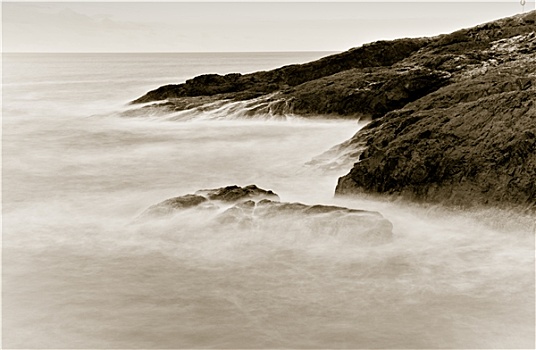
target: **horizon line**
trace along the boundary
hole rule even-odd
[[[325,53],[323,52],[330,53],[343,52],[348,50],[298,50],[286,51],[282,50],[266,51],[2,51],[2,54],[218,54],[253,53]]]

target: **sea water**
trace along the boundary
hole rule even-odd
[[[531,215],[490,209],[470,212],[362,197],[350,199],[332,198],[337,179],[350,169],[327,171],[306,164],[314,157],[350,137],[362,126],[354,121],[305,120],[291,116],[275,119],[210,118],[207,114],[185,121],[159,116],[123,117],[128,102],[163,84],[178,83],[202,73],[252,72],[319,58],[326,53],[239,53],[235,54],[3,54],[2,185],[3,227],[2,332],[3,348],[534,348],[534,219]],[[146,208],[165,199],[203,189],[232,185],[254,185],[277,192],[283,201],[339,205],[377,211],[393,223],[393,241],[374,246],[349,241],[335,235],[327,237],[283,229],[252,232],[217,227],[207,231],[203,216],[192,215],[136,224],[135,218]]]

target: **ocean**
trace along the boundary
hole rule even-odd
[[[534,270],[534,217],[495,209],[464,211],[361,196],[352,199],[333,198],[337,178],[350,169],[324,170],[309,164],[309,160],[351,137],[364,124],[349,120],[303,119],[298,117],[245,119],[200,113],[188,120],[155,115],[124,116],[128,102],[161,85],[182,82],[197,75],[207,73],[253,72],[316,59],[327,53],[293,53],[114,54],[3,54],[2,179],[3,258],[2,267],[2,348],[132,348],[158,349],[179,348],[456,348],[534,348]],[[344,205],[353,208],[378,211],[393,224],[393,241],[371,246],[336,233],[325,236],[276,224],[263,231],[231,230],[220,227],[207,228],[203,215],[180,215],[171,219],[139,223],[135,219],[148,207],[163,200],[207,188],[252,184],[275,191],[285,202]]]

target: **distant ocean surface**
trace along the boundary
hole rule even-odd
[[[123,118],[120,114],[128,102],[161,85],[179,83],[200,74],[259,71],[317,59],[329,53],[286,53],[110,54],[3,54],[2,179],[3,256],[2,303],[2,348],[485,348],[534,348],[534,233],[529,221],[507,212],[456,212],[364,198],[333,199],[337,177],[345,173],[327,172],[304,164],[333,146],[348,139],[361,127],[356,121],[300,120],[193,120],[184,122],[152,117]],[[349,242],[338,236],[321,237],[296,231],[239,232],[196,229],[196,217],[138,225],[133,221],[145,208],[173,196],[234,184],[259,186],[277,192],[284,201],[317,204],[333,204],[378,211],[394,224],[394,242],[374,247]]]

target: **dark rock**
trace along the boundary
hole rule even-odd
[[[449,72],[436,71],[424,68],[410,68],[406,70],[390,69],[379,69],[371,73],[364,73],[358,70],[350,70],[324,78],[305,83],[285,94],[285,98],[292,101],[289,110],[292,114],[303,115],[317,114],[326,115],[337,115],[354,116],[370,118],[377,118],[390,111],[397,109],[434,91],[447,84],[451,76]]]
[[[171,214],[178,210],[200,207],[207,209],[217,209],[220,207],[213,201],[232,203],[241,202],[239,209],[245,208],[255,203],[251,200],[260,200],[264,199],[279,200],[279,196],[272,191],[259,188],[255,185],[240,187],[235,185],[214,189],[199,190],[194,194],[189,194],[182,196],[171,198],[150,207],[142,213],[141,217],[159,216]]]
[[[328,76],[345,70],[357,68],[389,66],[405,58],[428,42],[428,39],[401,39],[392,41],[381,41],[370,44],[305,64],[287,66],[270,71],[260,72],[243,75],[239,74],[230,74],[223,76],[215,74],[203,75],[187,81],[183,84],[164,86],[149,92],[132,103],[143,103],[180,97],[204,96],[209,96],[218,94],[243,93],[239,98],[251,98],[301,84],[305,82]]]
[[[259,188],[255,185],[250,185],[245,187],[241,187],[234,185],[216,189],[201,190],[196,192],[196,195],[201,195],[211,200],[218,201],[231,202],[235,202],[239,200],[250,199],[256,199],[258,200],[267,198],[279,200],[279,197],[275,193],[270,190],[264,190]]]
[[[259,103],[259,108],[248,106],[249,115],[266,115],[293,114],[311,117],[319,115],[333,117],[362,118],[378,118],[391,111],[402,108],[407,104],[435,91],[443,86],[483,74],[490,67],[515,59],[513,52],[528,54],[536,50],[536,43],[523,44],[524,39],[516,42],[516,38],[532,34],[536,30],[535,11],[525,14],[508,18],[432,38],[402,39],[390,41],[380,41],[301,65],[290,65],[273,70],[242,75],[237,73],[228,75],[206,74],[188,80],[183,84],[163,86],[146,94],[132,103],[168,100],[161,108],[174,111],[200,107],[199,103],[203,100],[208,104],[206,110],[210,111],[210,103],[219,100],[231,101],[261,99],[252,103]],[[517,83],[524,89],[529,88],[533,82],[520,79]]]
[[[453,74],[448,84],[406,105],[401,109],[389,112],[360,131],[346,144],[363,145],[351,172],[339,179],[335,194],[346,195],[365,193],[395,195],[413,199],[465,207],[475,205],[514,206],[532,210],[536,209],[536,88],[536,27],[531,19],[536,18],[536,11],[457,32],[433,44],[434,51],[424,49],[398,64],[408,64],[408,60],[421,60],[425,57],[443,57],[442,68],[449,71],[456,60],[461,66]]]
[[[265,216],[276,216],[282,213],[288,213],[319,214],[323,214],[336,212],[343,213],[365,213],[366,211],[335,206],[319,205],[308,205],[300,203],[288,203],[276,202],[265,199],[257,202],[257,209],[256,213]]]
[[[326,236],[335,236],[348,240],[363,243],[383,243],[389,241],[392,237],[392,224],[378,213],[335,206],[319,205],[310,205],[299,203],[281,203],[276,195],[271,191],[262,190],[253,185],[242,188],[237,186],[230,186],[218,189],[197,191],[203,195],[187,195],[166,200],[149,208],[140,218],[147,219],[156,217],[187,209],[202,209],[197,214],[206,216],[207,220],[202,221],[208,225],[220,225],[234,229],[262,230],[262,232],[277,232],[287,234]],[[230,207],[218,214],[222,201]],[[218,205],[214,204],[212,200],[217,201]],[[251,192],[256,195],[250,196]]]
[[[380,127],[371,128],[357,137],[363,137],[368,146],[349,174],[339,179],[336,194],[375,193],[400,194],[413,199],[467,206],[481,204],[534,206],[536,202],[536,114],[536,89],[498,93],[463,103],[457,103],[449,107],[435,108],[413,112],[410,116],[399,118],[387,115]]]

